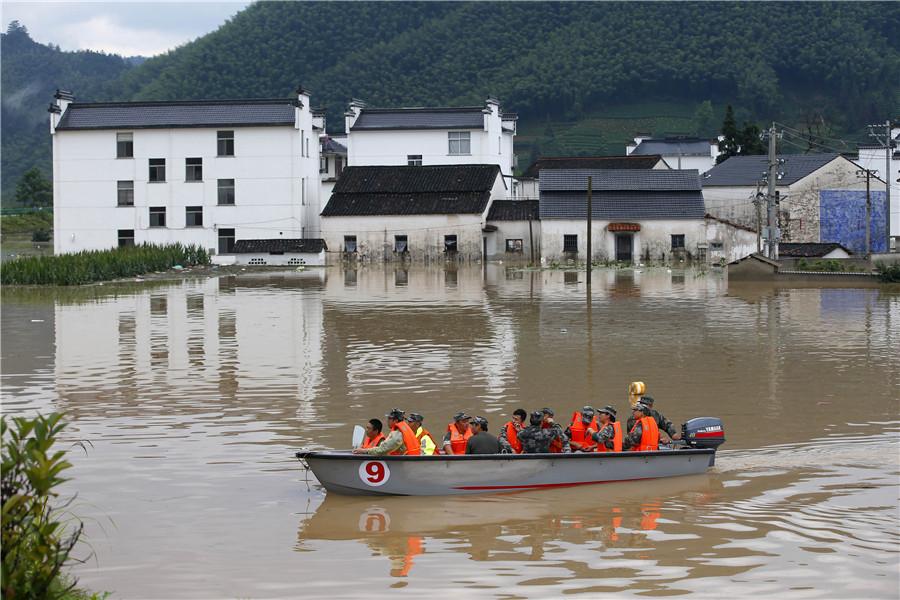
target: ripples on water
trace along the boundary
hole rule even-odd
[[[875,290],[779,290],[761,287],[731,289],[716,275],[655,271],[596,271],[588,311],[582,273],[506,271],[477,269],[264,274],[101,291],[96,288],[53,295],[3,291],[3,412],[62,409],[73,418],[69,438],[91,440],[89,455],[75,456],[74,483],[96,557],[77,570],[85,585],[126,597],[361,597],[394,592],[435,597],[456,596],[544,598],[566,594],[661,595],[895,598],[900,584],[898,492],[900,471],[900,297]],[[729,440],[710,476],[478,498],[328,499],[289,457],[295,447],[346,447],[350,427],[397,405],[426,415],[426,425],[437,432],[459,407],[488,417],[494,430],[515,407],[555,406],[561,416],[585,403],[625,406],[624,391],[630,380],[645,380],[664,414],[677,421],[704,413],[723,417]]]

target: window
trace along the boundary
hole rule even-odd
[[[306,206],[306,178],[301,178],[300,184],[301,192],[301,206]]]
[[[710,245],[710,249],[720,251],[724,249],[724,244],[721,242],[711,242]]]
[[[305,144],[304,145],[305,137],[305,131],[301,129],[301,156],[305,156],[304,150]]]
[[[158,159],[149,159],[149,182],[166,182],[166,159],[162,158],[162,159],[156,158]]]
[[[235,179],[218,179],[217,183],[218,205],[235,205]]]
[[[573,234],[564,234],[563,239],[563,252],[570,253],[577,253],[578,249],[578,236]]]
[[[221,157],[234,156],[234,131],[217,131],[217,155]]]
[[[309,149],[309,138],[306,138],[305,143],[305,156],[308,157],[310,156]]]
[[[402,254],[408,252],[408,235],[395,235],[395,239],[394,252]]]
[[[327,155],[321,155],[320,158],[320,163],[319,172],[322,173],[327,173],[328,169],[328,159]]]
[[[685,238],[684,234],[671,234],[671,246],[672,250],[680,249],[684,249],[685,245]]]
[[[118,230],[118,247],[135,246],[134,234],[134,230]]]
[[[344,236],[344,253],[353,253],[357,252],[357,240],[356,236]]]
[[[422,166],[423,162],[422,159],[422,155],[407,155],[407,162],[408,166]]]
[[[149,207],[149,227],[166,227],[166,207]]]
[[[524,248],[522,239],[506,239],[506,253],[523,253]]]
[[[134,181],[127,181],[121,180],[117,182],[117,206],[134,206]]]
[[[218,231],[218,254],[229,254],[233,252],[235,241],[235,229],[231,228],[220,228]]]
[[[133,158],[133,133],[129,132],[127,133],[117,133],[117,158]]]
[[[186,206],[186,227],[203,227],[203,206]]]
[[[498,155],[502,154],[502,136],[498,136]]]
[[[457,235],[444,235],[444,249],[445,253],[449,254],[453,254],[457,253],[458,249],[457,240]]]
[[[454,132],[448,132],[449,148],[449,155],[466,155],[470,154],[470,132]]]
[[[185,175],[185,180],[189,182],[197,182],[202,181],[202,158],[186,158],[185,161],[186,168]]]
[[[343,171],[344,165],[343,157],[339,156],[335,156],[335,174],[334,176],[336,180],[339,177]]]

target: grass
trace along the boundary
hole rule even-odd
[[[0,217],[0,231],[3,235],[12,234],[25,233],[30,234],[36,231],[52,231],[53,227],[53,212],[49,210],[44,210],[18,215],[7,215]]]
[[[189,266],[209,264],[210,259],[206,250],[200,246],[175,244],[165,246],[146,244],[139,246],[132,246],[99,251],[88,251],[57,256],[25,257],[7,261],[0,266],[0,282],[4,285],[78,285],[139,275],[151,272],[167,270],[176,265]]]

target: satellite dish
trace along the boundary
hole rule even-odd
[[[352,438],[352,448],[356,448],[360,447],[363,441],[365,435],[365,431],[363,427],[355,424],[353,431]]]

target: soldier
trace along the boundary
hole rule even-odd
[[[529,421],[530,425],[523,430],[518,435],[519,442],[522,443],[523,453],[546,453],[550,452],[551,442],[557,441],[564,435],[558,425],[555,427],[543,427],[545,415],[542,411],[536,411],[531,413]]]
[[[403,410],[395,408],[386,414],[390,431],[388,437],[378,445],[370,448],[357,448],[353,450],[353,454],[386,455],[421,455],[420,443],[404,418],[405,414]]]
[[[420,443],[422,454],[427,455],[433,455],[437,449],[437,446],[432,435],[423,425],[424,417],[420,414],[412,412],[407,418],[408,423],[415,434]]]
[[[498,437],[499,442],[501,446],[501,452],[506,453],[522,453],[521,445],[518,440],[518,433],[524,429],[526,420],[529,416],[522,408],[514,410],[512,419],[503,426]]]
[[[571,451],[569,440],[562,428],[554,419],[554,411],[549,408],[542,408],[543,421],[542,426],[545,429],[551,429],[556,430],[558,434],[550,445],[549,452],[554,453],[567,453]]]
[[[654,419],[659,430],[666,432],[669,437],[673,440],[681,440],[681,434],[677,429],[674,424],[653,408],[654,400],[651,396],[645,396],[640,397],[640,402],[646,405],[650,408],[650,414]],[[625,430],[630,432],[634,426],[635,422],[634,416],[629,416]]]
[[[651,415],[652,408],[640,401],[633,409],[633,418],[635,423],[633,427],[629,432],[624,441],[625,447],[635,451],[654,451],[659,449],[659,430],[654,419]]]
[[[623,447],[624,439],[622,427],[620,423],[616,421],[616,410],[610,406],[606,406],[598,411],[599,418],[600,422],[599,427],[599,431],[595,432],[589,428],[587,432],[597,444],[596,451],[600,452],[611,451],[622,451]]]

